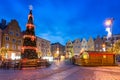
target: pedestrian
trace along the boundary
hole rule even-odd
[[[72,64],[75,64],[75,57],[73,55],[72,60]]]

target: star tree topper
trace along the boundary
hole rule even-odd
[[[29,9],[32,10],[33,10],[33,6],[31,5],[29,5]]]

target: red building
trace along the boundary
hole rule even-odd
[[[90,52],[83,52],[83,55],[82,53],[81,58],[76,59],[75,63],[79,65],[90,66],[100,66],[111,65],[115,65],[115,54],[107,52],[98,52],[92,51]]]

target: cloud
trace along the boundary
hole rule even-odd
[[[48,32],[47,33],[43,33],[38,35],[40,37],[46,39],[50,41],[52,41],[52,43],[59,42],[63,44],[65,43],[65,38],[63,38],[60,34],[62,33],[58,32],[54,35],[52,34],[54,33]]]

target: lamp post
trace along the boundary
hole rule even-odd
[[[112,33],[113,33],[112,31],[112,27],[114,18],[109,18],[105,20],[106,31],[108,32],[107,39],[111,37],[111,39],[112,51],[113,53],[113,37]]]

